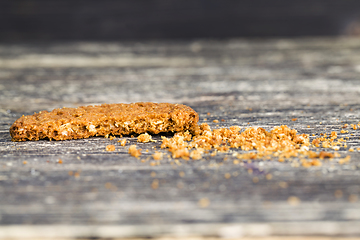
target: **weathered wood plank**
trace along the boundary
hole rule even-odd
[[[319,227],[331,223],[338,229],[334,234],[359,235],[357,225],[360,220],[359,152],[355,149],[360,147],[360,130],[351,130],[338,136],[349,137],[348,148],[342,148],[338,151],[342,156],[351,155],[351,163],[342,165],[335,160],[325,161],[321,167],[304,168],[293,166],[300,161],[296,157],[293,162],[279,162],[275,159],[236,164],[231,153],[208,156],[198,161],[180,160],[179,166],[174,160],[165,158],[158,166],[150,166],[151,159],[144,162],[127,155],[127,147],[137,139],[128,137],[130,143],[122,148],[116,139],[99,138],[65,141],[11,142],[8,130],[13,121],[23,114],[65,106],[75,106],[99,103],[147,101],[186,103],[199,112],[201,122],[207,122],[214,128],[234,125],[263,127],[268,130],[277,125],[286,124],[302,133],[313,134],[339,132],[344,123],[357,124],[360,118],[359,80],[360,74],[360,42],[355,39],[305,39],[292,40],[247,41],[243,40],[219,41],[144,43],[131,44],[111,43],[81,43],[38,45],[0,45],[0,223],[5,230],[10,225],[26,226],[95,225],[100,227],[107,225],[130,226],[129,234],[111,236],[144,236],[142,230],[145,225],[147,236],[179,234],[221,235],[219,230],[206,232],[209,227],[216,229],[227,226],[260,223],[270,230],[264,235],[315,234],[332,235]],[[160,144],[160,136],[153,136],[157,142],[138,144],[145,150],[142,159],[146,161]],[[89,228],[85,228],[82,237],[107,237]],[[299,229],[275,223],[310,224],[318,227]],[[116,146],[116,152],[105,152],[108,143]],[[155,190],[152,184],[155,179],[160,183]],[[288,201],[293,195],[301,201]],[[226,121],[214,124],[214,119]],[[226,173],[232,174],[229,179],[225,178]],[[343,223],[348,223],[348,228],[343,228]],[[205,227],[192,228],[198,224]]]

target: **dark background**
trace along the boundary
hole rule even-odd
[[[215,0],[1,0],[0,5],[0,41],[83,40],[125,40],[148,39],[177,39],[210,38],[254,37],[282,37],[360,35],[360,0]]]

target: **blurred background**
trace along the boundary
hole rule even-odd
[[[349,36],[360,35],[360,0],[241,0],[196,0],[186,1],[164,0],[53,0],[0,0],[0,42],[15,41],[104,40],[104,41],[119,40],[185,39],[206,38],[220,39],[225,38],[248,37],[288,37],[311,36]]]

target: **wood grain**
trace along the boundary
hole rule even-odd
[[[263,127],[268,130],[277,125],[285,124],[301,133],[314,134],[340,132],[344,124],[358,124],[360,112],[359,84],[360,70],[360,42],[356,39],[275,39],[262,41],[244,40],[177,42],[102,43],[95,42],[52,44],[0,44],[0,221],[2,238],[18,237],[19,230],[31,233],[33,237],[101,237],[192,236],[218,236],[289,235],[358,236],[360,220],[359,154],[356,149],[360,146],[360,131],[347,128],[349,132],[340,135],[347,140],[348,148],[342,148],[338,151],[342,156],[351,155],[351,162],[342,165],[336,160],[323,162],[323,166],[310,168],[294,167],[299,161],[279,162],[275,159],[234,164],[232,154],[220,154],[197,161],[173,160],[165,158],[158,166],[151,166],[152,159],[144,162],[127,154],[127,147],[137,140],[126,136],[130,143],[123,148],[117,141],[99,137],[80,140],[60,141],[10,142],[9,127],[21,115],[64,106],[75,106],[102,103],[147,101],[186,103],[200,114],[200,122],[207,122],[214,128],[234,125]],[[138,144],[143,150],[143,161],[160,146],[160,135],[155,135],[157,142]],[[68,232],[51,230],[59,226],[68,226]],[[105,151],[107,144],[115,144],[115,152]],[[107,235],[106,226],[116,226]],[[158,180],[158,188],[154,189],[152,183]],[[300,201],[289,201],[289,197],[296,197]],[[122,235],[116,227],[126,230]],[[182,59],[177,65],[172,59]],[[76,234],[76,226],[83,230]],[[232,174],[229,179],[225,178],[226,173]],[[213,123],[214,119],[223,121]],[[40,235],[47,232],[51,235]]]

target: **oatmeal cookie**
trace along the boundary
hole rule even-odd
[[[58,140],[79,139],[93,137],[91,136],[123,135],[148,133],[157,134],[161,132],[180,132],[188,130],[193,131],[196,129],[199,118],[197,113],[190,107],[180,104],[140,102],[139,103],[123,104],[105,104],[94,106],[84,106],[76,108],[63,108],[55,109],[50,112],[46,111],[42,111],[33,115],[23,116],[14,122],[10,129],[10,133],[13,141],[39,140],[41,139]]]

